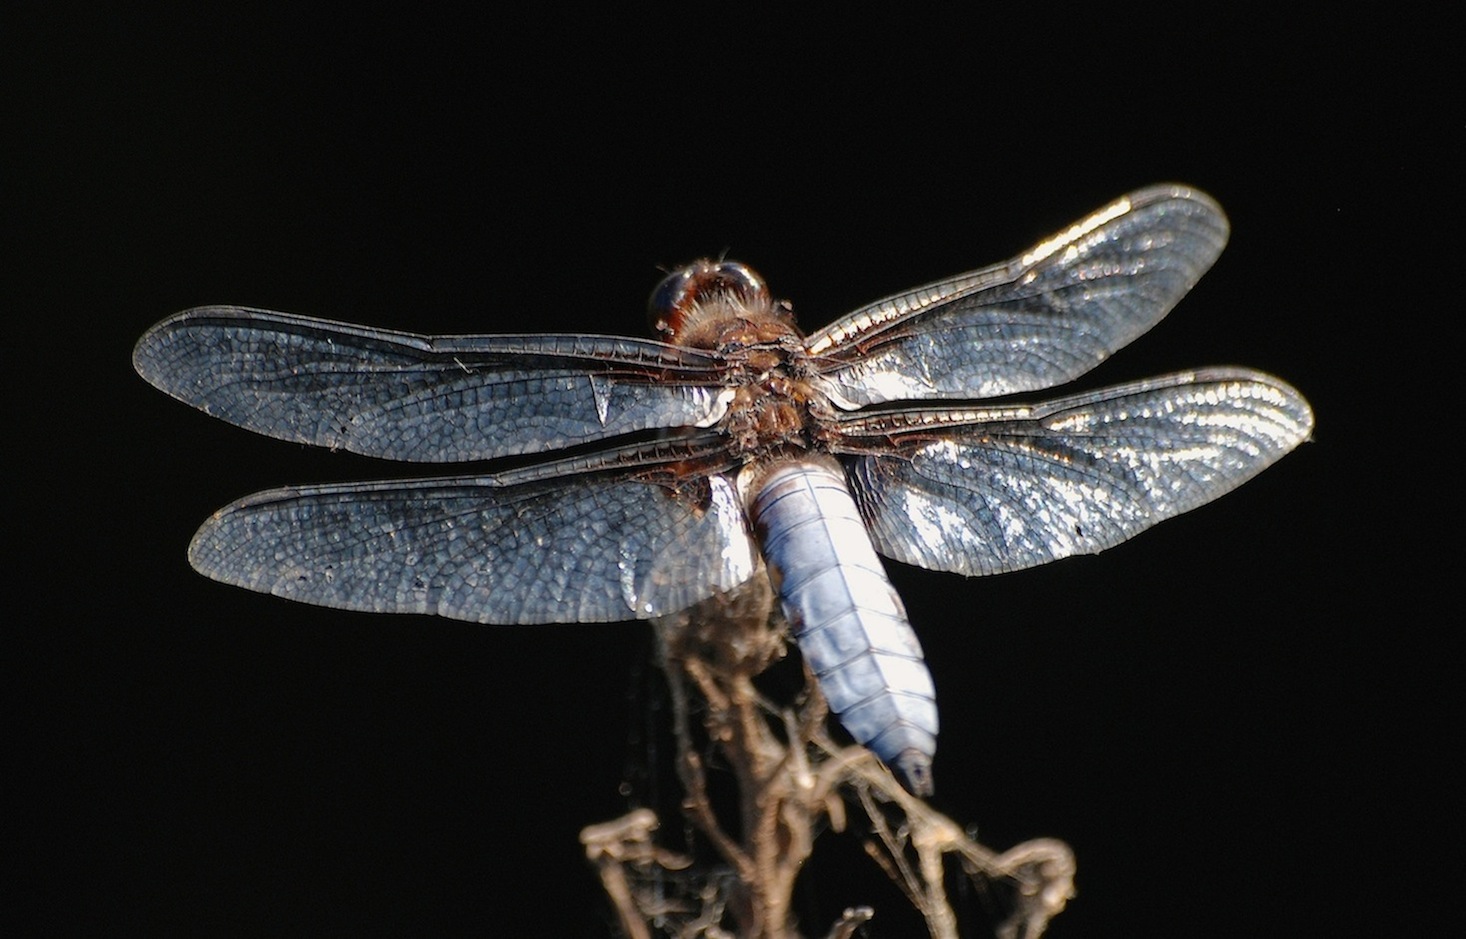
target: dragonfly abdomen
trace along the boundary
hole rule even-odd
[[[767,473],[748,505],[784,613],[802,653],[830,705],[850,734],[901,773],[914,793],[929,794],[938,723],[934,687],[919,644],[900,599],[886,575],[837,464],[814,460],[786,463]]]

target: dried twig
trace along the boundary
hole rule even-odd
[[[1066,844],[1048,839],[1029,841],[1001,853],[980,845],[957,824],[905,790],[875,757],[859,746],[837,746],[825,731],[827,707],[810,675],[800,699],[782,709],[764,700],[752,680],[784,654],[786,636],[766,584],[757,577],[751,586],[656,622],[659,658],[669,684],[684,814],[722,862],[698,866],[684,855],[657,847],[652,839],[659,822],[650,810],[640,808],[613,822],[586,828],[580,836],[628,936],[637,939],[658,934],[685,939],[792,939],[799,935],[790,907],[794,884],[823,826],[845,831],[847,801],[868,820],[867,852],[923,916],[933,939],[956,939],[958,924],[946,893],[947,859],[952,858],[969,878],[983,884],[1006,884],[1012,898],[1010,914],[997,926],[997,939],[1036,939],[1073,893],[1074,859]],[[731,831],[715,812],[698,732],[704,734],[737,785],[739,819]],[[876,914],[866,906],[848,909],[826,934],[831,939],[847,939]]]

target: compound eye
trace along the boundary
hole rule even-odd
[[[730,301],[748,311],[768,309],[771,304],[767,287],[762,278],[748,266],[738,262],[700,260],[667,275],[654,290],[648,303],[648,317],[651,327],[662,336],[675,336],[681,334],[696,316],[698,307],[713,308]]]
[[[743,300],[745,306],[754,308],[767,305],[769,301],[769,294],[767,286],[763,278],[748,266],[740,262],[724,261],[715,265],[714,272],[717,287],[729,293],[736,294]]]
[[[694,261],[686,267],[668,274],[652,293],[647,305],[647,319],[652,329],[665,338],[684,337],[696,328],[694,324],[710,316],[727,315],[739,316],[770,311],[774,305],[768,297],[768,287],[754,269],[736,261]]]
[[[686,311],[692,300],[695,279],[700,271],[700,265],[691,265],[675,271],[664,278],[653,291],[648,302],[648,323],[657,334],[668,335],[674,333],[683,320]]]

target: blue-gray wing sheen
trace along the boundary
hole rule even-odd
[[[1214,369],[1176,374],[1059,399],[1038,406],[913,410],[842,421],[852,490],[878,551],[890,558],[931,569],[974,575],[1021,569],[1071,555],[1098,552],[1127,539],[1154,524],[1213,500],[1248,480],[1309,437],[1314,419],[1305,399],[1279,379],[1246,369]],[[862,435],[896,440],[890,454],[853,454]]]
[[[712,356],[648,340],[615,337],[535,335],[430,337],[247,308],[219,306],[188,309],[149,329],[136,346],[133,362],[141,375],[159,389],[214,416],[268,436],[406,462],[458,462],[545,451],[654,428],[712,424],[726,408],[715,387],[720,363]]]
[[[1206,195],[1183,186],[1165,185],[1133,192],[1008,262],[908,291],[859,309],[809,336],[805,347],[821,361],[822,386],[837,404],[850,409],[887,401],[984,398],[1054,386],[1083,374],[1158,323],[1211,266],[1227,242],[1228,223],[1220,208]]]
[[[696,496],[650,481],[637,472],[580,472],[588,466],[643,462],[632,447],[622,452],[491,475],[276,489],[246,497],[219,511],[202,526],[190,546],[189,560],[198,571],[224,582],[302,602],[360,611],[434,614],[483,623],[609,622],[668,614],[743,583],[761,569],[733,483],[714,474]]]

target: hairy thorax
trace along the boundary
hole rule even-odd
[[[740,462],[765,462],[802,455],[823,448],[823,427],[832,405],[814,385],[802,337],[787,303],[773,301],[760,277],[744,265],[733,262],[698,261],[669,275],[653,294],[650,309],[651,322],[667,342],[717,352],[729,365],[725,380],[730,402],[718,428],[726,433]]]

